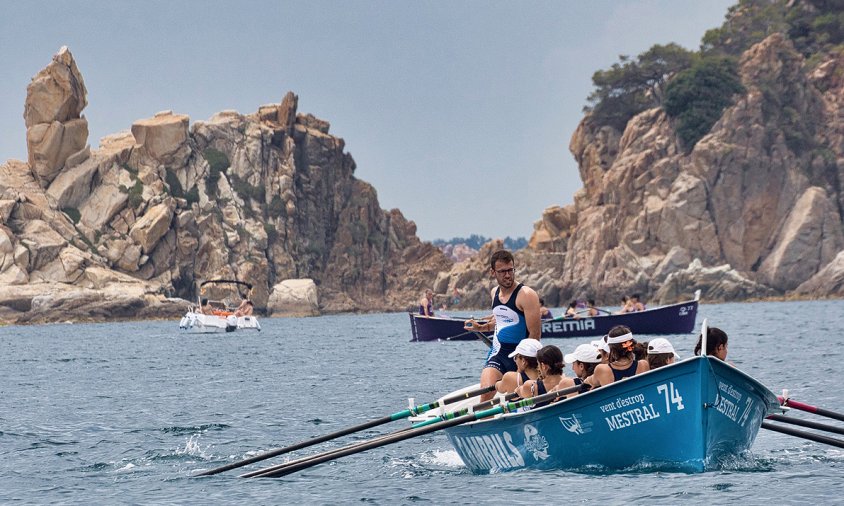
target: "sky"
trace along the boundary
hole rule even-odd
[[[85,80],[89,104],[83,112],[89,123],[89,144],[96,149],[101,137],[130,128],[133,122],[167,109],[203,121],[222,110],[233,109],[247,115],[263,104],[278,103],[288,90],[299,95],[299,111],[330,121],[332,134],[341,137],[357,165],[355,176],[375,186],[382,209],[397,208],[415,224],[422,240],[480,235],[493,238],[530,236],[545,207],[569,205],[582,182],[568,146],[592,87],[591,74],[618,61],[619,55],[638,55],[655,44],[676,43],[696,51],[706,30],[720,26],[732,0],[411,1],[407,0],[151,1],[81,1],[0,0],[0,161],[26,158],[25,127],[22,115],[28,82],[64,44],[70,49]]]

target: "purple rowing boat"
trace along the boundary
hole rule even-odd
[[[599,315],[594,317],[562,318],[542,321],[542,338],[557,338],[603,336],[615,325],[626,325],[637,335],[690,333],[694,329],[698,307],[700,292],[699,289],[692,300],[631,313]],[[410,313],[412,341],[465,340],[478,340],[478,335],[473,332],[464,330],[463,323],[468,318],[456,317],[427,317]],[[488,338],[493,334],[485,333]]]

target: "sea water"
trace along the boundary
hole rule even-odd
[[[0,327],[0,503],[42,503],[109,504],[121,503],[394,504],[493,503],[710,504],[836,503],[844,496],[844,450],[761,429],[750,456],[697,475],[650,469],[645,465],[622,471],[519,471],[485,475],[469,474],[442,433],[434,433],[344,458],[278,479],[238,479],[240,473],[402,428],[404,420],[216,476],[196,477],[195,473],[400,411],[412,396],[420,405],[476,381],[487,349],[480,341],[413,343],[407,313],[261,320],[263,331],[208,335],[184,334],[174,321]],[[841,371],[844,341],[844,301],[834,301],[700,305],[697,329],[704,318],[729,334],[729,360],[777,392],[787,387],[793,399],[844,413],[844,375]],[[668,336],[681,356],[690,355],[697,333]],[[581,342],[577,338],[552,340],[567,353]],[[834,425],[838,422],[803,413],[794,415]]]

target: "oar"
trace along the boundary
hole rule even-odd
[[[209,476],[240,467],[286,453],[324,442],[356,432],[401,419],[465,399],[481,395],[494,390],[494,386],[489,386],[453,396],[445,399],[431,403],[420,405],[377,419],[322,436],[317,437],[289,446],[268,451],[258,455],[197,474],[196,476]]]
[[[492,347],[493,344],[491,340],[485,335],[482,332],[478,331],[472,331],[479,339],[487,345],[487,346]]]
[[[502,413],[514,411],[517,409],[552,400],[561,395],[580,390],[580,385],[565,390],[552,392],[500,406],[487,410],[467,414],[435,423],[418,427],[403,433],[377,439],[364,444],[358,444],[306,458],[298,462],[292,462],[263,469],[242,476],[246,477],[280,477],[332,460],[371,449],[376,448],[433,432]]]
[[[792,408],[824,416],[842,421],[844,421],[844,414],[838,413],[806,404],[779,396],[780,403]]]
[[[844,435],[844,427],[840,427],[797,418],[788,417],[781,415],[773,414],[766,417],[767,419],[800,426]]]
[[[834,438],[781,426],[770,422],[763,421],[761,425],[762,428],[801,438],[842,448],[844,448],[844,440]]]

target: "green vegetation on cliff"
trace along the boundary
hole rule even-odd
[[[810,65],[822,61],[824,56],[833,53],[844,54],[844,0],[741,0],[729,9],[722,26],[707,31],[702,39],[700,52],[688,51],[675,44],[657,45],[634,58],[623,56],[608,69],[595,72],[592,79],[595,89],[587,99],[589,103],[584,109],[598,125],[610,125],[621,132],[633,116],[649,108],[662,107],[673,120],[677,134],[684,147],[690,150],[712,127],[726,108],[732,104],[736,94],[743,91],[738,74],[737,58],[750,47],[774,33],[783,33],[808,60]],[[788,146],[798,152],[812,148],[808,140],[812,130],[793,117],[790,111],[784,110],[779,121],[789,133]]]

